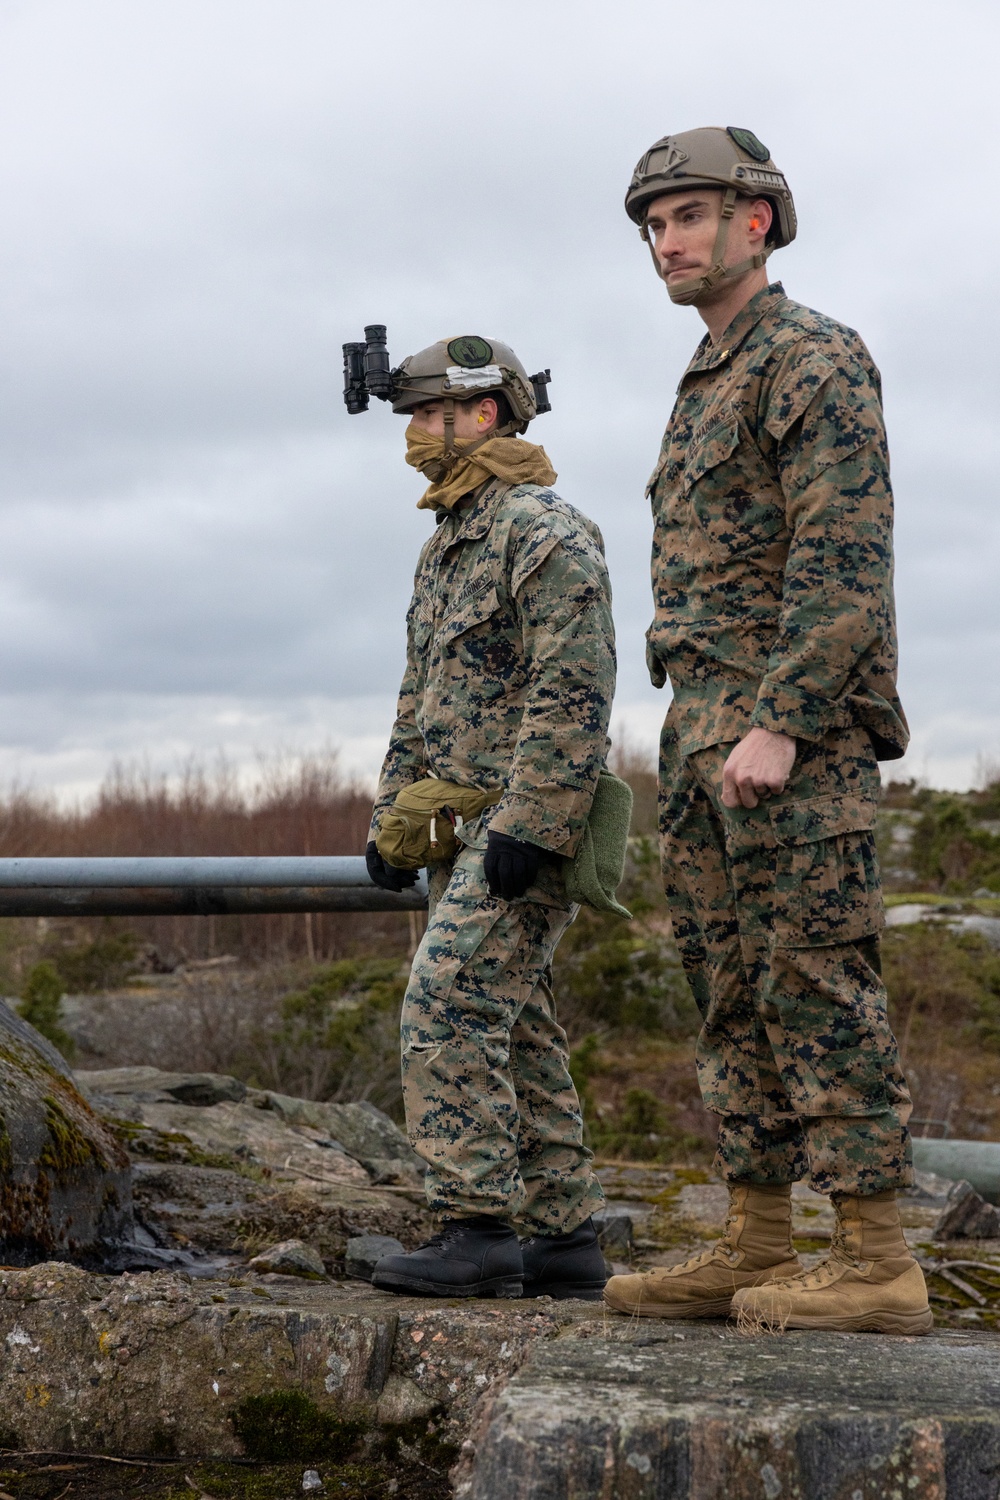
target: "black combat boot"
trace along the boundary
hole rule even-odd
[[[600,1300],[609,1274],[592,1220],[590,1217],[571,1232],[555,1235],[537,1235],[521,1243],[524,1272],[523,1296],[529,1297],[546,1295],[555,1298],[578,1298],[586,1300]]]
[[[487,1297],[516,1298],[522,1295],[523,1270],[520,1247],[516,1233],[510,1226],[490,1216],[478,1216],[444,1220],[440,1229],[425,1245],[410,1253],[385,1256],[378,1261],[372,1276],[372,1284],[377,1288],[403,1294],[449,1297]]]

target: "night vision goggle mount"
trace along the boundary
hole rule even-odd
[[[343,348],[344,372],[344,400],[349,414],[358,414],[368,410],[371,396],[383,401],[393,402],[407,389],[407,372],[401,367],[392,368],[387,348],[387,325],[365,325],[365,341],[344,343]],[[550,371],[546,369],[528,377],[532,388],[535,410],[523,412],[523,420],[551,411],[546,388],[550,382]],[[503,386],[497,383],[490,386],[480,384],[485,394],[491,389],[501,390]],[[523,380],[523,369],[519,367],[518,379]],[[458,400],[456,393],[448,393]],[[435,399],[430,393],[426,399]]]
[[[396,394],[399,369],[391,369],[386,340],[386,325],[366,325],[364,342],[348,342],[343,345],[344,371],[344,400],[349,414],[357,414],[367,411],[371,396],[390,402]]]

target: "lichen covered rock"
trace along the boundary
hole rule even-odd
[[[0,1258],[9,1265],[28,1265],[41,1260],[60,1258],[100,1264],[109,1246],[132,1237],[131,1167],[126,1153],[111,1127],[97,1116],[75,1087],[71,1072],[55,1048],[6,1005],[0,1002]]]
[[[299,1276],[309,1279],[323,1279],[326,1273],[324,1263],[317,1251],[299,1239],[287,1239],[267,1248],[250,1260],[249,1269],[255,1272]]]

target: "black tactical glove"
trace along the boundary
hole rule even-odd
[[[368,873],[374,884],[385,890],[398,893],[414,884],[418,877],[418,871],[399,868],[386,864],[378,850],[375,841],[370,841],[366,847],[365,859]]]
[[[538,874],[542,850],[536,845],[490,830],[488,834],[488,845],[484,860],[485,875],[490,895],[508,900],[523,896]]]

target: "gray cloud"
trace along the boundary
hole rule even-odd
[[[996,677],[998,519],[992,288],[995,7],[849,0],[823,13],[786,0],[757,11],[723,0],[711,12],[634,0],[615,6],[557,0],[474,12],[453,0],[422,8],[387,0],[356,15],[322,0],[148,0],[141,8],[122,0],[0,2],[0,585],[0,771],[79,791],[115,756],[146,755],[157,765],[218,744],[243,757],[256,745],[343,743],[349,764],[375,769],[402,660],[402,615],[427,517],[414,509],[420,480],[401,464],[402,423],[383,409],[348,420],[339,400],[339,344],[371,320],[386,321],[396,358],[450,330],[500,334],[534,367],[552,366],[554,411],[536,429],[560,472],[560,490],[603,525],[614,579],[622,665],[618,720],[650,742],[665,704],[643,678],[650,522],[642,494],[679,375],[702,329],[695,314],[671,308],[620,205],[634,158],[664,130],[712,122],[752,125],[788,172],[800,208],[801,238],[771,263],[791,294],[860,328],[883,370],[898,503],[898,581],[904,692],[917,747],[902,769],[962,782],[979,752],[1000,748],[1000,689]]]

